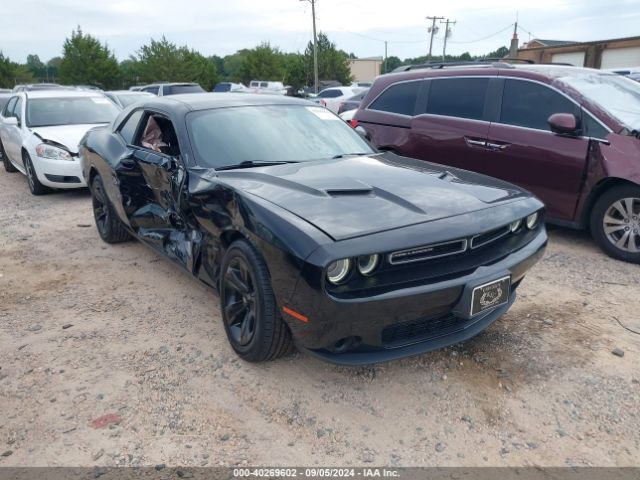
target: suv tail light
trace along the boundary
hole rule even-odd
[[[358,121],[355,119],[351,119],[349,122],[350,126],[355,129],[358,125]]]

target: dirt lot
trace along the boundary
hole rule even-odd
[[[577,465],[640,466],[640,336],[622,328],[619,321],[640,332],[640,267],[614,261],[601,254],[584,234],[554,229],[546,258],[529,275],[512,310],[481,336],[453,348],[401,361],[363,368],[336,367],[302,353],[260,366],[238,361],[225,339],[216,295],[136,241],[111,247],[101,242],[94,228],[88,192],[59,193],[39,198],[30,195],[23,175],[0,173],[0,466],[53,465],[293,465],[464,465]],[[611,353],[616,347],[625,351],[622,358]]]

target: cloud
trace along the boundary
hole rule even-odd
[[[126,58],[152,37],[159,38],[164,34],[170,40],[181,45],[185,44],[207,55],[216,54],[223,55],[267,41],[287,51],[303,50],[311,37],[311,8],[308,1],[288,0],[272,0],[265,2],[250,0],[136,0],[104,0],[100,3],[83,0],[23,0],[3,4],[2,51],[13,59],[24,61],[28,53],[38,53],[43,60],[61,54],[63,41],[77,25],[111,45],[119,59]],[[403,58],[424,55],[428,46],[426,15],[444,16],[457,21],[452,30],[448,51],[452,53],[467,51],[478,55],[509,44],[511,33],[509,28],[518,14],[521,27],[520,38],[526,41],[530,34],[543,38],[590,40],[636,35],[639,0],[619,0],[615,3],[601,0],[538,0],[534,2],[521,0],[458,0],[437,4],[416,0],[317,0],[318,29],[327,32],[340,48],[360,56],[383,55],[385,39],[389,41],[389,53]],[[433,48],[442,51],[442,30]]]

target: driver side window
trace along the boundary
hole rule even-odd
[[[143,120],[142,128],[134,145],[150,150],[170,156],[175,157],[180,155],[180,150],[176,133],[172,123],[167,117],[156,113],[148,112]]]
[[[3,115],[6,119],[13,116],[13,110],[18,97],[14,97],[9,100],[3,111]]]

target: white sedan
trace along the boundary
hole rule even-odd
[[[64,90],[55,90],[23,92],[17,93],[10,98],[0,114],[0,156],[7,172],[19,171],[26,175],[31,193],[35,195],[45,194],[52,188],[64,189],[85,187],[78,156],[78,143],[88,130],[98,125],[109,123],[116,117],[120,110],[100,92]]]
[[[333,87],[322,90],[317,96],[312,98],[313,101],[327,108],[337,114],[341,103],[346,99],[350,98],[359,93],[363,90],[363,88],[357,87]]]

